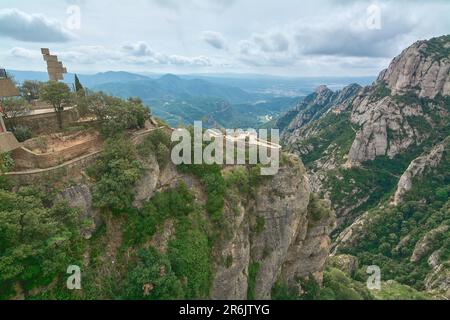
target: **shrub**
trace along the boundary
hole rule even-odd
[[[16,138],[19,142],[23,142],[32,138],[32,133],[30,129],[28,127],[19,125],[13,128],[12,127],[12,132]]]
[[[125,299],[142,300],[170,300],[183,299],[184,297],[183,287],[173,271],[169,260],[155,251],[152,247],[148,249],[140,251],[137,265],[129,273],[126,281],[125,290]]]
[[[111,138],[106,141],[104,150],[101,157],[93,166],[88,169],[88,173],[96,180],[93,190],[93,203],[96,208],[107,208],[114,211],[123,210],[131,207],[134,199],[134,195],[133,188],[141,176],[142,171],[140,163],[137,159],[137,155],[135,147],[124,136],[117,138]]]

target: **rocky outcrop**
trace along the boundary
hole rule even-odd
[[[287,114],[286,117],[293,117],[286,128],[281,127],[283,134],[282,140],[287,144],[293,144],[309,135],[305,130],[307,125],[331,111],[336,112],[342,112],[350,108],[355,95],[363,88],[356,84],[352,84],[340,90],[334,92],[325,86],[319,86],[314,93],[305,98],[296,108],[294,117],[291,112]],[[279,125],[287,119],[280,118]]]
[[[234,230],[230,240],[225,242],[222,246],[220,256],[231,261],[228,266],[225,262],[217,266],[211,294],[212,299],[216,300],[220,299],[227,300],[243,300],[247,299],[248,279],[248,268],[250,264],[250,231],[249,220],[245,209],[240,202],[238,205],[238,216],[228,207],[225,211],[226,218],[232,222],[232,230]]]
[[[101,223],[101,219],[98,211],[92,208],[92,195],[89,186],[85,184],[79,184],[66,189],[61,192],[57,199],[61,200],[65,200],[71,207],[80,209],[80,220],[82,223],[82,235],[87,239],[91,238],[92,234]]]
[[[450,229],[447,225],[443,225],[429,232],[419,241],[417,243],[410,259],[411,262],[416,263],[417,263],[428,254],[429,254],[436,239],[439,235]]]
[[[331,205],[328,201],[326,205],[328,214],[322,217],[316,222],[311,215],[311,209],[309,205],[308,210],[308,224],[306,233],[299,233],[295,241],[290,247],[281,275],[284,282],[295,286],[297,278],[307,278],[312,275],[317,282],[321,284],[323,280],[323,268],[330,254],[331,242],[330,234],[336,226],[336,218],[331,208]]]
[[[355,106],[352,112],[351,121],[361,128],[357,133],[349,153],[348,158],[354,165],[365,161],[372,160],[379,156],[388,156],[392,158],[396,155],[406,150],[414,143],[422,139],[422,134],[414,129],[408,121],[408,117],[423,117],[422,107],[418,106],[403,106],[401,109],[398,104],[389,96],[383,98],[372,102],[370,95],[355,101]]]
[[[419,41],[414,44],[405,50],[397,57],[393,60],[388,69],[381,73],[379,77],[379,81],[385,82],[392,91],[392,94],[403,94],[412,90],[420,97],[426,97],[433,98],[439,95],[450,95],[450,36],[444,36],[426,41]]]
[[[239,213],[234,215],[231,239],[224,244],[221,254],[232,261],[230,265],[218,267],[213,284],[213,299],[247,299],[248,269],[252,263],[257,263],[259,267],[256,277],[254,293],[256,299],[270,299],[272,287],[278,279],[290,284],[294,284],[298,278],[307,277],[312,274],[317,280],[321,282],[324,265],[330,250],[330,234],[335,226],[335,218],[332,212],[317,221],[312,221],[308,208],[311,193],[306,171],[296,156],[290,162],[295,164],[281,168],[278,174],[271,179],[266,181],[259,187],[255,200],[244,206],[242,201],[238,206]],[[264,221],[262,230],[254,230],[254,220]],[[227,217],[233,216],[228,212]]]
[[[412,161],[408,168],[402,176],[399,181],[398,185],[397,190],[394,196],[393,204],[397,206],[401,203],[405,194],[412,189],[413,185],[413,180],[422,176],[426,169],[433,168],[437,167],[441,161],[444,151],[446,147],[450,141],[450,139],[446,139],[448,140],[436,146],[428,153],[423,155]]]
[[[338,269],[342,271],[348,275],[351,276],[357,271],[359,267],[359,263],[358,259],[354,256],[345,254],[341,254],[339,255],[335,255],[330,258],[328,264],[329,265]]]
[[[352,122],[361,128],[358,133],[349,153],[349,159],[352,164],[357,164],[369,160],[373,160],[379,156],[387,156],[391,158],[405,151],[413,144],[420,144],[430,133],[422,128],[432,128],[438,125],[436,118],[432,116],[430,112],[444,117],[448,115],[445,104],[440,97],[450,96],[450,36],[446,36],[425,41],[421,41],[414,44],[393,60],[388,69],[382,72],[374,85],[365,89],[365,93],[353,101]]]
[[[425,280],[425,287],[427,291],[435,295],[439,298],[441,297],[447,300],[450,299],[450,274],[449,261],[442,261],[442,248],[436,251],[429,257],[428,262],[429,266],[432,268],[432,272],[428,274],[427,278]]]

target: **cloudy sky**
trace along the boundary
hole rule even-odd
[[[417,40],[450,33],[450,0],[418,1],[412,0],[359,1],[321,0],[301,1],[295,0],[64,0],[0,0],[0,65],[9,69],[45,71],[39,48],[48,47],[64,61],[70,72],[87,73],[112,70],[121,70],[137,72],[208,73],[251,73],[296,76],[349,76],[376,75],[404,48]]]

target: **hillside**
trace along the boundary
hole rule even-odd
[[[335,235],[335,253],[350,253],[357,257],[362,265],[380,265],[386,280],[394,280],[422,291],[435,292],[449,297],[447,259],[450,235],[448,231],[450,183],[449,177],[450,93],[450,35],[425,41],[420,41],[403,51],[378,78],[372,86],[361,88],[350,86],[341,91],[335,92],[322,87],[296,108],[279,119],[277,125],[283,130],[283,141],[287,149],[300,155],[308,170],[314,190],[330,199],[337,214],[339,227]]]

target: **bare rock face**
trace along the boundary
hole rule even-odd
[[[254,200],[246,207],[239,203],[239,213],[232,215],[226,207],[226,216],[233,221],[231,239],[225,243],[221,253],[223,257],[230,261],[229,265],[218,266],[213,283],[212,295],[213,299],[246,299],[248,286],[248,268],[253,263],[257,263],[259,267],[256,277],[254,292],[255,299],[270,299],[273,286],[278,279],[293,284],[298,278],[307,277],[312,274],[317,280],[321,282],[324,265],[329,253],[331,240],[329,235],[335,226],[335,217],[331,210],[329,215],[312,223],[308,210],[311,192],[305,169],[297,157],[292,156],[291,162],[296,164],[280,169],[278,174],[261,185]],[[252,227],[254,219],[265,222],[263,230],[254,231]]]
[[[348,157],[351,164],[357,164],[369,160],[373,160],[379,156],[388,156],[392,158],[396,155],[405,151],[414,143],[420,144],[423,139],[427,137],[428,132],[422,132],[417,127],[417,120],[432,128],[434,125],[429,112],[441,115],[447,113],[435,99],[450,95],[450,36],[445,36],[427,41],[421,41],[414,44],[393,60],[388,69],[382,72],[374,85],[365,89],[363,94],[354,100],[351,121],[360,127]]]
[[[308,206],[308,224],[306,233],[302,232],[298,234],[297,238],[290,248],[285,262],[283,266],[282,277],[285,282],[292,285],[295,285],[296,278],[308,278],[311,274],[320,285],[323,281],[323,268],[330,254],[331,243],[330,234],[336,227],[336,218],[331,208],[331,203],[321,200],[326,205],[328,214],[315,221],[311,214],[311,208]]]
[[[357,271],[359,267],[359,263],[358,259],[354,256],[345,254],[339,254],[341,255],[336,255],[331,257],[328,263],[328,265],[329,265],[338,269],[344,272],[348,275],[351,276]]]
[[[339,234],[338,238],[334,242],[332,251],[335,255],[341,248],[351,247],[357,243],[364,235],[364,231],[366,226],[370,224],[371,217],[367,211],[366,213],[357,218],[352,224]]]
[[[429,266],[432,268],[432,272],[429,274],[425,280],[425,287],[427,291],[439,297],[441,296],[446,300],[450,299],[450,270],[449,266],[448,261],[442,261],[442,249],[441,249],[434,252],[430,257],[428,261]]]
[[[392,91],[393,94],[401,94],[411,90],[417,93],[419,97],[426,97],[433,98],[440,94],[444,96],[450,94],[450,36],[445,36],[427,41],[420,41],[403,51],[402,54],[395,58],[387,70],[380,75],[379,80],[385,82]]]
[[[414,263],[418,263],[423,257],[430,253],[432,243],[434,242],[437,236],[447,231],[449,228],[446,224],[428,232],[420,241],[418,241],[416,245],[413,253],[410,259],[410,261]]]
[[[306,236],[308,224],[307,209],[310,197],[310,188],[306,176],[306,172],[304,168],[299,165],[295,168],[282,168],[279,173],[270,182],[263,185],[259,191],[255,203],[255,213],[260,219],[264,219],[265,223],[265,228],[261,233],[256,235],[251,239],[252,243],[251,252],[252,261],[257,261],[260,265],[258,274],[256,278],[255,299],[270,299],[271,295],[271,290],[281,270],[283,265],[288,257],[288,253],[292,245],[295,244],[298,237],[305,238]],[[294,277],[295,273],[288,276]]]
[[[101,220],[98,212],[92,208],[92,195],[90,190],[88,186],[84,184],[80,184],[66,189],[59,194],[59,200],[65,200],[70,206],[74,208],[78,208],[81,210],[80,219],[84,222],[90,221],[91,223],[82,228],[82,235],[87,239],[91,238],[92,234],[95,230],[101,223]]]
[[[222,246],[221,255],[225,260],[230,260],[228,266],[226,261],[218,266],[215,275],[211,297],[215,300],[247,300],[248,276],[248,267],[250,263],[250,229],[248,221],[246,218],[246,209],[239,203],[239,212],[236,217],[234,213],[229,207],[226,208],[225,213],[226,218],[232,221],[232,230],[236,230],[234,231],[231,239]]]
[[[369,95],[359,100],[356,101],[351,118],[352,123],[356,124],[361,128],[358,132],[350,150],[348,158],[352,163],[358,163],[374,159],[379,156],[386,156],[392,157],[406,150],[416,141],[420,141],[422,137],[409,123],[407,118],[411,116],[424,116],[420,106],[403,106],[401,107],[388,96],[380,100],[373,101]]]
[[[393,204],[396,205],[400,204],[405,194],[412,189],[413,185],[413,179],[417,177],[421,177],[427,168],[433,168],[438,166],[441,161],[444,152],[446,147],[450,141],[450,139],[447,139],[448,142],[444,142],[436,146],[428,153],[419,157],[411,162],[408,168],[402,176],[399,181],[396,193],[395,194]]]

